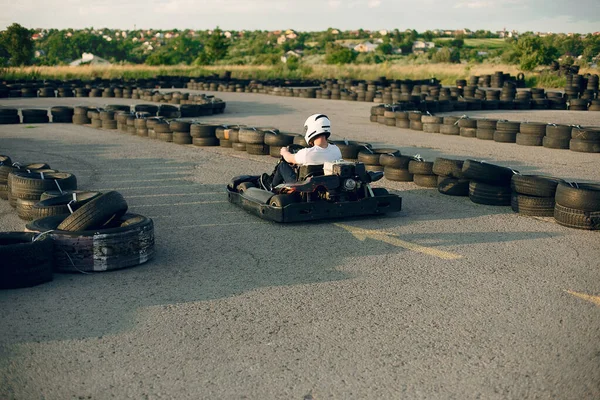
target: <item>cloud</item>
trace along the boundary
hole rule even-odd
[[[368,8],[376,8],[380,6],[381,4],[381,0],[369,0],[367,4]]]
[[[334,9],[336,9],[340,7],[342,3],[342,1],[340,0],[329,0],[328,3],[329,8]]]
[[[490,1],[475,0],[473,1],[461,1],[455,4],[453,8],[471,8],[475,9],[480,8],[493,7],[494,3]]]

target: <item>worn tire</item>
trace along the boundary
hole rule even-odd
[[[413,176],[413,180],[416,185],[421,187],[434,188],[438,187],[437,179],[437,175],[430,175],[414,174]]]
[[[554,214],[555,202],[554,197],[538,197],[523,195],[514,193],[511,197],[511,206],[512,210],[522,215],[546,217],[552,217]]]
[[[443,158],[438,157],[434,161],[432,169],[433,173],[440,176],[445,176],[452,177],[458,179],[462,179],[464,176],[462,169],[464,164],[464,160],[459,160]]]
[[[556,202],[564,207],[593,212],[600,211],[600,184],[582,183],[573,183],[573,187],[571,184],[564,182],[560,182],[557,187],[556,194]]]
[[[571,139],[568,138],[564,139],[546,136],[544,136],[542,141],[543,147],[555,149],[565,149],[565,150],[569,149]]]
[[[425,161],[411,160],[408,164],[408,169],[411,174],[428,175],[434,175],[433,168],[434,163]]]
[[[101,194],[100,192],[87,192],[80,191],[69,194],[61,195],[54,197],[45,199],[35,203],[31,210],[31,216],[33,220],[57,215],[70,214],[69,205],[71,210],[75,211],[85,204],[87,203]]]
[[[560,205],[557,201],[554,211],[554,217],[558,224],[568,227],[579,229],[596,230],[600,230],[600,211],[591,212],[567,207]]]
[[[462,170],[464,178],[485,183],[492,185],[505,186],[509,186],[514,172],[512,169],[492,164],[473,160],[465,160]]]
[[[201,146],[205,147],[210,146],[219,146],[219,140],[215,137],[193,137],[192,141],[193,145],[197,146]]]
[[[58,225],[57,229],[74,232],[75,231],[82,231],[94,229],[100,229],[110,222],[123,216],[127,211],[127,203],[121,194],[115,191],[110,191],[96,197],[82,206],[72,214],[68,216]]]
[[[61,272],[97,272],[120,269],[139,265],[152,259],[155,253],[154,246],[154,232],[153,221],[149,218],[134,214],[126,214],[115,220],[110,228],[81,231],[66,231],[57,229],[66,216],[62,215],[48,217],[31,222],[27,225],[28,229],[37,232],[47,232],[54,244],[54,253],[55,269]]]
[[[543,144],[543,136],[531,135],[523,134],[519,133],[517,134],[516,135],[516,141],[515,141],[517,145],[530,146],[542,146]]]
[[[457,196],[463,196],[465,197],[469,195],[469,181],[465,179],[458,179],[446,177],[438,182],[437,188],[439,192],[446,195]]]
[[[600,141],[594,141],[579,139],[571,139],[569,143],[569,149],[572,151],[590,153],[600,153]]]
[[[52,280],[53,276],[53,253],[54,243],[48,236],[41,236],[34,241],[36,233],[16,232],[0,232],[0,272],[0,289],[11,289],[29,287],[35,286]]]
[[[559,183],[564,182],[562,179],[552,177],[535,175],[528,175],[514,174],[511,179],[511,187],[513,192],[530,196],[545,197],[554,197]]]
[[[509,206],[511,203],[511,198],[512,192],[509,186],[498,186],[480,182],[472,181],[469,184],[469,197],[472,202],[479,204],[498,206]]]
[[[269,155],[269,146],[262,144],[258,144],[246,143],[246,151],[248,154],[255,155]]]
[[[384,177],[389,180],[394,181],[409,182],[413,181],[413,175],[406,169],[402,169],[385,166],[384,169]]]
[[[396,156],[400,156],[400,152],[396,149],[384,148],[380,148],[378,149],[366,149],[359,151],[358,156],[358,161],[363,163],[367,165],[383,165],[380,160],[382,155]]]

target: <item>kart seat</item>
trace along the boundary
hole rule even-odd
[[[323,167],[325,167],[321,164],[319,165],[302,165],[300,166],[297,174],[299,182],[300,181],[304,180],[309,177],[314,176],[320,176],[324,175],[324,171]]]

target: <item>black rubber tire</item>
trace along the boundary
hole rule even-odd
[[[477,129],[488,130],[496,130],[497,124],[498,124],[498,120],[481,119],[477,119]]]
[[[43,201],[48,199],[66,195],[71,195],[72,197],[73,193],[79,194],[83,193],[87,193],[89,191],[79,190],[66,190],[61,193],[60,191],[56,190],[50,190],[43,193],[42,194],[39,201]]]
[[[590,153],[600,153],[600,141],[592,141],[580,139],[571,139],[569,143],[569,149],[572,151]]]
[[[229,140],[223,139],[219,139],[219,146],[222,147],[227,148],[231,148],[232,146],[232,142]],[[190,144],[191,142],[191,136],[190,138]]]
[[[291,204],[298,203],[301,199],[299,195],[295,194],[279,194],[271,197],[268,202],[270,206],[277,207],[284,207]]]
[[[556,202],[564,207],[593,212],[600,211],[600,184],[582,183],[574,183],[570,184],[565,182],[560,182],[557,187],[556,196]]]
[[[47,233],[54,243],[54,255],[55,269],[61,272],[100,272],[110,270],[115,270],[139,265],[148,261],[154,257],[154,228],[152,219],[140,215],[132,214],[127,214],[114,220],[109,228],[72,232],[57,229],[66,216],[62,215],[47,217],[27,224],[27,229],[38,232],[52,232]]]
[[[478,161],[470,160],[466,160],[463,165],[463,169],[462,170],[464,178],[490,184],[490,185],[509,186],[514,172],[512,169],[496,165]]]
[[[192,141],[193,145],[198,146],[208,147],[209,146],[219,146],[219,140],[215,137],[193,137]]]
[[[220,125],[208,124],[192,124],[190,127],[190,133],[193,138],[216,138],[216,130]]]
[[[564,182],[562,179],[547,176],[514,174],[511,179],[511,187],[513,192],[530,196],[543,197],[550,197],[554,198],[559,183]]]
[[[281,147],[285,147],[293,143],[294,136],[276,132],[266,132],[264,136],[264,144],[269,146],[273,146],[281,148]]]
[[[493,139],[495,142],[506,143],[516,143],[516,139],[517,133],[513,132],[501,131],[495,131],[493,135]]]
[[[511,198],[512,192],[509,186],[497,186],[475,181],[471,181],[469,184],[469,197],[472,202],[479,204],[498,206],[509,206],[511,203]]]
[[[571,228],[591,230],[600,230],[600,211],[592,212],[569,208],[561,205],[557,202],[555,206],[554,213],[555,220],[561,225]]]
[[[161,121],[161,122],[156,123],[153,128],[154,130],[157,134],[166,133],[172,133],[172,131],[169,124]]]
[[[269,204],[269,200],[273,197],[273,193],[259,188],[249,187],[244,191],[244,197],[246,197],[262,204]]]
[[[583,128],[573,127],[571,133],[571,139],[577,139],[585,141],[591,141],[600,142],[600,128]]]
[[[359,151],[358,156],[358,161],[363,163],[367,165],[382,165],[380,160],[382,155],[396,156],[400,156],[400,152],[396,149],[384,148],[380,148],[378,149],[369,149],[371,150],[365,149]]]
[[[509,132],[513,132],[515,133],[519,131],[520,127],[520,122],[510,121],[497,121],[496,127],[495,131]]]
[[[255,155],[269,155],[269,146],[262,144],[258,144],[246,143],[246,151],[248,154]]]
[[[425,123],[423,125],[422,123],[422,128],[423,132],[430,133],[440,133],[440,128],[441,124]]]
[[[452,124],[454,125],[441,125],[440,128],[440,132],[441,134],[450,135],[459,135],[460,133],[460,127],[457,125]]]
[[[460,136],[465,137],[471,138],[475,138],[477,135],[477,129],[475,128],[460,128]]]
[[[411,160],[408,164],[408,169],[411,174],[428,175],[435,175],[433,171],[433,162],[421,161],[415,160]]]
[[[244,183],[240,183],[236,188],[237,192],[242,194],[249,188],[256,188],[257,186],[255,183],[251,182],[242,182]]]
[[[192,125],[188,122],[182,121],[171,121],[170,125],[170,129],[174,132],[182,132],[189,133],[190,131],[190,125]]]
[[[437,175],[430,175],[414,174],[413,176],[413,180],[416,185],[421,187],[434,188],[438,187],[437,179]]]
[[[523,135],[544,136],[546,133],[547,128],[547,124],[543,123],[533,122],[521,122],[519,129],[519,133]]]
[[[232,145],[233,150],[238,151],[246,151],[246,145],[245,143],[233,142]]]
[[[32,209],[34,205],[39,201],[37,200],[16,199],[16,211],[19,218],[23,220],[28,221],[34,219],[32,215]]]
[[[494,136],[495,130],[483,129],[478,128],[476,132],[476,138],[482,140],[494,140]]]
[[[452,177],[458,179],[462,179],[464,176],[462,169],[464,164],[464,160],[459,160],[443,158],[438,157],[434,161],[432,169],[433,173],[440,176],[445,176]]]
[[[472,128],[476,129],[477,127],[477,120],[475,119],[471,119],[467,117],[468,118],[463,118],[458,120],[458,126],[461,128]]]
[[[518,133],[517,135],[516,133],[516,141],[515,141],[517,145],[530,146],[542,146],[543,144],[543,136],[530,135]]]
[[[380,165],[386,167],[390,167],[398,169],[408,169],[408,164],[409,166],[410,161],[415,160],[411,157],[407,156],[402,156],[399,152],[396,154],[382,154],[379,159]]]
[[[555,202],[554,197],[537,197],[524,195],[513,193],[511,197],[511,207],[513,211],[523,215],[545,217],[552,217],[554,214]]]
[[[41,236],[34,241],[36,234],[23,232],[0,232],[0,272],[0,289],[11,289],[29,287],[35,286],[53,280],[53,252],[54,244],[52,240],[45,235]]]
[[[427,124],[443,124],[443,117],[436,116],[430,115],[422,115],[421,120],[421,121],[424,125]]]
[[[410,120],[409,124],[409,128],[412,130],[422,131],[423,129],[423,123],[419,121],[411,120]],[[394,123],[395,125],[395,121],[394,119]]]
[[[69,205],[73,211],[74,211],[98,196],[100,196],[101,192],[86,192],[80,191],[58,196],[42,200],[34,204],[31,210],[31,218],[33,220],[51,216],[66,214],[70,214]]]
[[[265,132],[256,128],[244,127],[245,128],[240,128],[239,133],[239,140],[241,143],[252,144],[264,144],[265,136]]]
[[[550,124],[546,126],[546,137],[557,139],[567,139],[567,140],[571,138],[571,134],[572,128],[571,126],[561,125],[556,125]]]
[[[45,173],[42,180],[42,174],[34,172],[30,173],[16,171],[10,174],[9,178],[10,180],[9,185],[11,189],[11,196],[15,198],[34,200],[39,200],[41,196],[45,191],[58,189],[59,185],[61,190],[73,190],[77,189],[77,179],[73,174],[60,172],[55,172]]]
[[[568,150],[570,145],[570,139],[569,138],[563,139],[546,136],[543,139],[542,144],[543,142],[543,147],[555,149],[563,149]]]
[[[469,195],[469,180],[463,179],[459,179],[446,177],[440,181],[438,179],[438,191],[443,194],[447,195],[456,196],[463,196],[465,197]]]
[[[389,191],[387,189],[383,188],[372,188],[373,195],[376,197],[379,196],[385,196],[389,195]]]
[[[76,231],[82,231],[102,228],[112,221],[119,218],[125,214],[128,208],[127,203],[121,194],[115,191],[110,191],[96,197],[82,206],[72,214],[68,216],[58,225],[57,229],[73,232]]]
[[[384,169],[384,177],[389,180],[394,181],[409,182],[413,181],[413,175],[406,169],[400,169],[387,166]]]

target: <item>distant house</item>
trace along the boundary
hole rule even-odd
[[[300,50],[291,50],[287,52],[281,57],[281,61],[286,64],[288,60],[293,57],[297,58],[301,58],[303,54],[304,53]]]
[[[353,49],[358,52],[363,53],[367,53],[375,51],[377,48],[379,46],[368,41],[367,42],[361,43],[355,46],[354,47]]]
[[[379,33],[381,36],[385,36],[388,35],[389,31],[388,33],[388,30],[380,30]]]
[[[330,32],[334,35],[337,35],[341,32],[337,29],[334,29]]]
[[[281,44],[285,43],[287,39],[285,35],[280,35],[282,36],[279,36],[277,40],[277,44],[281,45]]]
[[[288,29],[285,33],[285,37],[292,40],[297,38],[298,36],[296,32],[294,30]]]
[[[435,48],[435,43],[431,42],[427,42],[419,40],[414,42],[412,48],[414,53],[424,52],[428,50],[429,49]]]
[[[108,61],[102,58],[96,56],[91,53],[83,53],[82,58],[74,61],[69,64],[70,66],[89,65],[109,65],[112,64]]]

